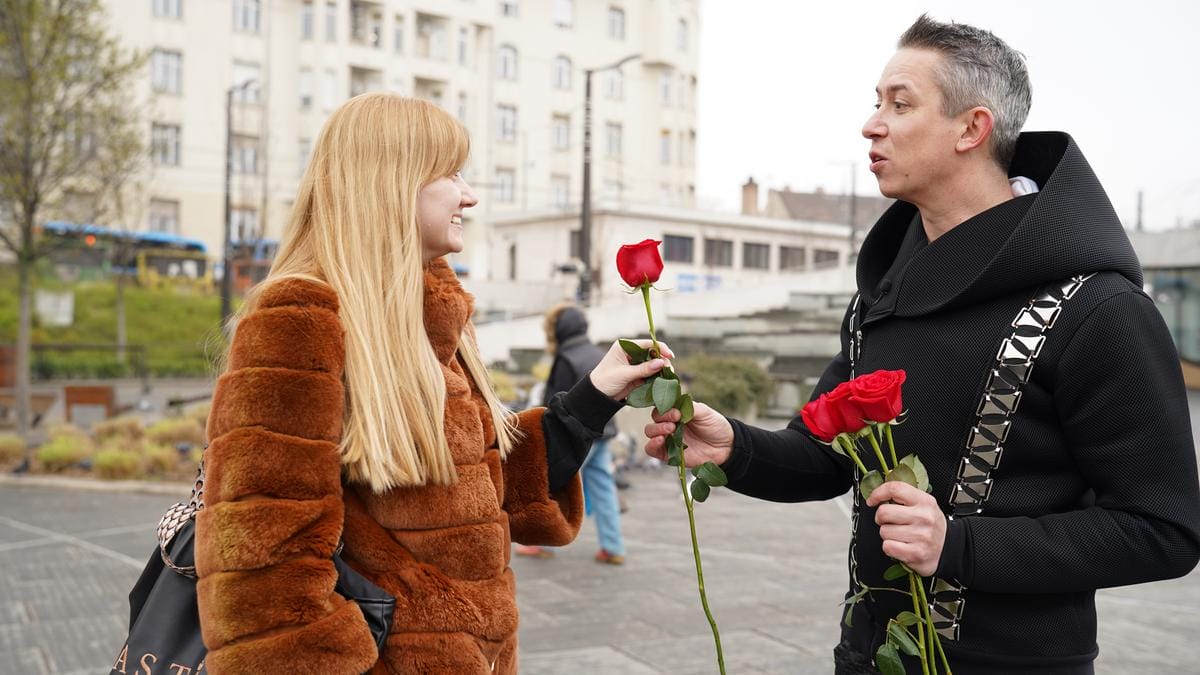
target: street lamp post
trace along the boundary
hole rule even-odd
[[[585,91],[584,114],[582,181],[580,235],[580,257],[582,265],[579,277],[578,298],[580,303],[590,305],[593,270],[591,263],[591,137],[592,115],[592,73],[621,68],[625,63],[640,58],[641,54],[631,54],[612,64],[596,68],[585,69]]]
[[[221,326],[228,331],[228,321],[231,315],[232,277],[232,245],[231,234],[232,226],[231,217],[232,213],[231,202],[232,146],[233,103],[235,94],[257,83],[257,79],[249,79],[227,89],[226,104],[225,172],[224,177],[224,213],[223,256],[221,286]]]

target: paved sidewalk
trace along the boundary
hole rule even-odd
[[[634,488],[624,493],[631,507],[624,522],[630,560],[620,568],[593,563],[596,535],[589,521],[577,542],[550,561],[514,557],[521,614],[522,673],[526,675],[597,674],[715,673],[711,635],[697,596],[686,518],[672,473],[665,471],[633,474]],[[105,673],[123,638],[127,616],[127,594],[153,546],[153,527],[159,515],[177,497],[0,484],[0,674]],[[720,490],[698,507],[698,522],[711,605],[721,629],[729,674],[831,673],[829,653],[836,638],[840,596],[845,585],[846,500],[796,505],[768,504]],[[1100,592],[1100,673],[1199,673],[1191,644],[1200,633],[1200,572],[1184,579]]]

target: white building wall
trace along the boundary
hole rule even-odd
[[[466,173],[482,200],[467,216],[467,251],[457,258],[477,277],[488,277],[494,242],[490,223],[496,217],[542,211],[552,206],[555,182],[568,181],[567,203],[553,208],[578,208],[582,184],[584,68],[604,66],[636,52],[644,58],[624,65],[624,98],[612,101],[604,96],[604,72],[593,78],[593,196],[599,198],[606,185],[620,184],[623,202],[658,204],[669,191],[668,204],[689,206],[695,181],[694,158],[678,154],[678,134],[688,137],[696,128],[695,94],[663,106],[658,96],[659,72],[670,68],[676,81],[691,82],[697,75],[698,0],[574,0],[572,26],[559,28],[552,19],[553,0],[519,0],[517,17],[501,16],[500,0],[381,0],[366,2],[313,0],[313,38],[301,38],[302,0],[260,0],[260,31],[256,34],[233,31],[233,0],[182,0],[182,18],[154,17],[151,0],[106,0],[114,32],[125,46],[141,50],[168,49],[183,54],[181,94],[156,94],[147,128],[155,121],[181,126],[181,161],[178,167],[155,166],[146,173],[144,201],[166,199],[180,202],[180,233],[203,240],[217,259],[222,242],[226,89],[232,82],[235,62],[257,64],[263,84],[261,104],[234,106],[234,132],[260,139],[260,174],[233,176],[233,207],[256,210],[263,236],[278,238],[288,217],[302,165],[301,148],[305,140],[310,149],[331,109],[350,97],[353,73],[368,74],[367,87],[438,100],[454,115],[464,103],[464,121],[472,135],[472,154]],[[351,36],[351,9],[362,3],[381,17],[378,47]],[[497,139],[497,104],[517,106],[517,138],[511,143]],[[496,53],[501,44],[517,49],[517,78],[511,81],[497,77]],[[551,120],[555,114],[570,116],[569,146],[558,151],[551,145]],[[624,144],[619,159],[605,156],[605,122],[622,124]],[[571,87],[561,91],[552,85],[552,66],[560,54],[572,63]],[[517,176],[512,201],[500,201],[496,169],[512,169]],[[625,11],[625,39],[608,36],[609,8]],[[674,146],[669,166],[659,163],[658,133],[670,128]],[[301,70],[311,73],[312,105],[300,107]],[[326,41],[326,4],[335,6],[335,40]],[[690,27],[687,50],[677,45],[677,22],[682,17]],[[136,93],[151,98],[149,67]],[[465,60],[459,59],[459,42],[465,29]],[[325,95],[327,72],[332,74],[331,98]],[[398,24],[404,45],[395,46]],[[429,49],[434,44],[444,44],[441,54]],[[439,30],[422,31],[426,23]]]

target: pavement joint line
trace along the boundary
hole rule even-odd
[[[628,651],[619,645],[611,644],[605,645],[614,651],[630,659],[635,662],[643,665],[652,670],[660,672],[662,671],[652,663]]]
[[[147,532],[155,530],[157,524],[142,524],[109,528],[88,532],[81,532],[71,536],[79,536],[85,539],[102,537],[117,534],[125,534],[133,532]],[[61,541],[55,537],[48,536],[40,538],[0,544],[0,552],[30,548],[47,545]]]
[[[134,480],[106,480],[77,477],[34,475],[14,475],[0,472],[0,485],[27,486],[105,492],[162,494],[178,496],[181,501],[186,500],[193,487],[191,483],[138,481]]]
[[[1136,598],[1119,595],[1100,593],[1097,596],[1097,600],[1102,602],[1106,601],[1118,604],[1133,605],[1141,607],[1156,608],[1178,612],[1200,615],[1200,609],[1190,606]]]
[[[775,556],[741,552],[702,546],[700,551],[703,556],[723,557],[774,565],[782,565],[781,561]],[[625,542],[641,548],[675,551],[685,551],[689,553],[693,552],[691,546],[682,546],[625,538]]]
[[[145,563],[129,556],[71,535],[57,532],[18,521],[5,516],[0,516],[0,521],[14,528],[35,534],[39,534],[52,539],[75,546],[120,562],[139,570],[144,569]]]

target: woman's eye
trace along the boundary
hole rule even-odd
[[[897,101],[893,103],[893,108],[896,110],[901,110],[907,108],[909,105],[903,102]]]

